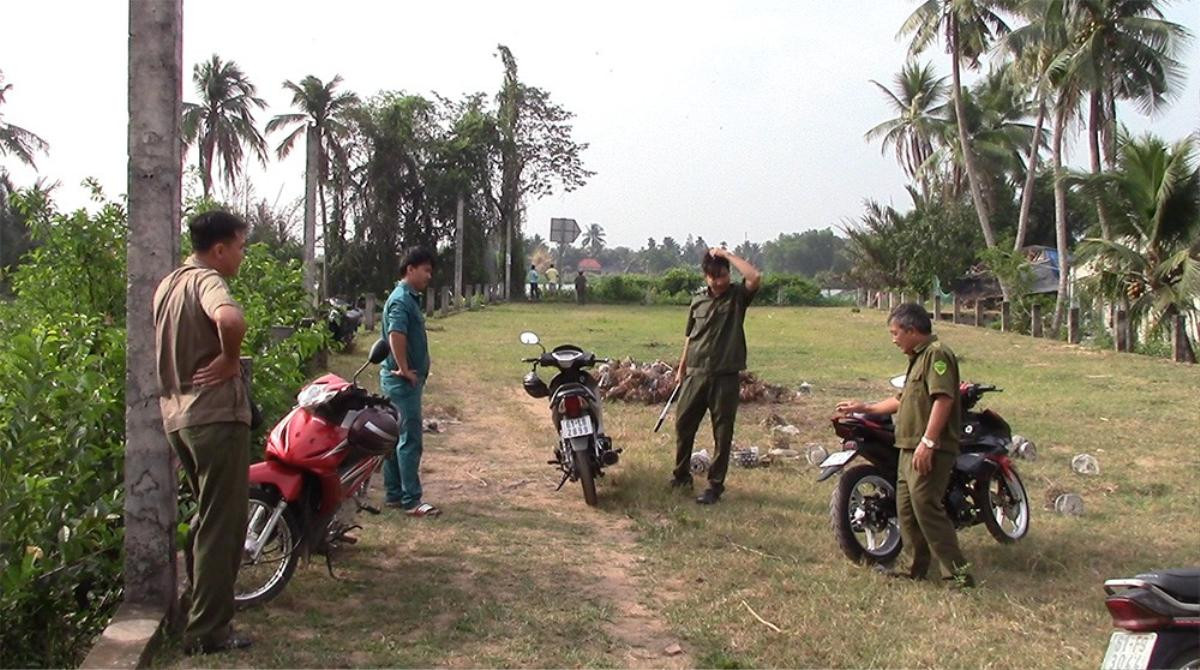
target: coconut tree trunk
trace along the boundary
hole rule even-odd
[[[990,221],[990,216],[982,188],[982,177],[974,156],[968,133],[961,91],[960,63],[961,53],[958,42],[958,22],[956,17],[951,17],[950,34],[950,44],[952,59],[953,102],[960,145],[969,188],[987,247],[991,248],[995,247],[995,234]]]
[[[1014,252],[1020,250],[1024,245],[1027,232],[1040,154],[1040,140],[1047,110],[1046,93],[1042,92],[1039,96],[1039,106],[1035,124],[1034,135],[1027,161],[1027,172],[1020,205],[1018,225],[1014,247]]]
[[[182,0],[130,0],[128,16],[128,103],[128,192],[129,196],[127,258],[125,416],[124,500],[124,600],[150,606],[174,613],[176,586],[175,538],[177,515],[176,466],[162,429],[155,352],[155,331],[151,306],[157,284],[178,263],[181,208],[182,122]],[[205,179],[205,194],[211,179]]]
[[[1056,235],[1059,267],[1059,284],[1051,326],[1051,337],[1057,339],[1064,316],[1068,298],[1070,265],[1068,255],[1067,214],[1066,207],[1066,186],[1063,180],[1063,137],[1067,111],[1066,105],[1060,101],[1056,114],[1053,138],[1054,191]]]
[[[1102,100],[1102,93],[1098,90],[1091,92],[1089,103],[1089,123],[1088,134],[1092,173],[1097,174],[1102,173],[1101,160],[1100,139],[1104,115],[1101,108]],[[1103,239],[1111,241],[1111,232],[1109,215],[1105,200],[1102,196],[1096,198],[1097,217],[1100,225]]]
[[[215,136],[211,133],[206,133],[202,140],[199,153],[199,165],[201,174],[203,195],[206,200],[210,197],[213,182],[212,178],[213,162],[215,147]]]
[[[309,295],[311,303],[315,307],[317,302],[315,256],[316,208],[318,169],[319,138],[315,126],[309,126],[306,135],[306,158],[303,243],[303,279],[306,291]]]

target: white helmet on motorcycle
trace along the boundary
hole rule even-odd
[[[400,431],[400,425],[393,410],[369,407],[360,412],[351,425],[348,437],[352,445],[372,455],[383,455],[389,453],[397,447]]]

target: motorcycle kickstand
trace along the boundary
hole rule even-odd
[[[561,490],[570,477],[569,473],[564,473],[563,477],[558,485],[555,490],[557,491]]]
[[[327,551],[324,556],[326,564],[327,569],[329,574],[332,579],[340,581],[340,578],[335,574],[333,569],[331,552]]]
[[[356,499],[355,502],[357,506],[357,511],[361,512],[365,511],[373,515],[377,515],[381,514],[381,510],[377,507],[365,504],[361,502]]]

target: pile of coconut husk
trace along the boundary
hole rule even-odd
[[[674,388],[675,378],[675,367],[660,360],[649,363],[643,363],[628,358],[600,366],[598,370],[600,392],[603,399],[656,404],[666,402]],[[752,373],[744,371],[740,373],[740,401],[745,402],[792,402],[801,391],[763,382]]]

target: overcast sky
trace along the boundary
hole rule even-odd
[[[346,87],[366,97],[383,89],[449,95],[498,90],[503,76],[495,45],[505,43],[517,57],[521,81],[547,89],[558,103],[577,114],[575,138],[590,144],[583,161],[598,174],[581,190],[528,203],[527,230],[547,236],[551,216],[563,216],[605,227],[610,245],[642,246],[648,237],[700,235],[710,242],[771,239],[782,233],[836,225],[859,213],[866,196],[907,207],[903,176],[891,155],[862,140],[865,131],[892,114],[870,79],[888,83],[905,61],[906,46],[895,33],[916,4],[905,0],[861,0],[721,3],[679,2],[428,2],[184,0],[185,101],[197,100],[190,78],[192,66],[214,53],[240,64],[270,105],[258,120],[288,111],[290,99],[279,84],[313,74],[324,80],[341,73]],[[80,180],[94,175],[114,197],[126,190],[127,1],[19,0],[5,4],[0,66],[12,88],[2,110],[6,121],[35,131],[51,144],[50,153],[38,159],[39,174],[62,184],[57,196],[64,208],[86,204]],[[1185,88],[1168,111],[1150,120],[1125,107],[1122,119],[1138,132],[1150,129],[1172,141],[1200,128],[1200,44],[1194,39],[1181,60],[1190,66]],[[259,196],[286,201],[303,194],[303,151],[286,161],[250,170]],[[1167,17],[1200,34],[1200,3],[1190,0],[1167,5]],[[7,157],[3,162],[21,186],[36,176]],[[939,46],[924,56],[948,75],[948,63]],[[1085,162],[1086,144],[1078,140],[1071,149]]]

